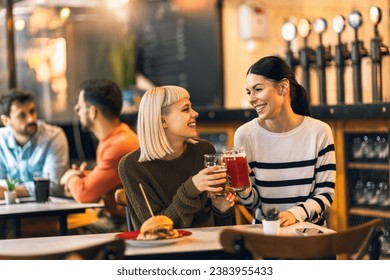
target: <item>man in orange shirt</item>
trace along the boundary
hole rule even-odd
[[[137,135],[126,124],[121,122],[119,118],[123,103],[121,90],[114,82],[103,79],[96,79],[82,82],[77,105],[75,105],[75,112],[79,116],[82,129],[93,133],[99,141],[96,153],[96,166],[91,170],[86,170],[86,163],[82,163],[79,167],[75,165],[64,174],[61,181],[65,188],[65,192],[71,195],[76,201],[85,203],[97,201],[102,197],[105,203],[105,209],[98,214],[98,220],[91,224],[76,229],[75,233],[96,233],[118,231],[126,231],[126,221],[124,217],[124,210],[122,206],[117,205],[114,198],[115,190],[122,185],[118,172],[118,164],[121,158],[139,147]]]

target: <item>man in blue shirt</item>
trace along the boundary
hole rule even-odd
[[[33,96],[30,92],[14,89],[7,94],[1,97],[0,108],[1,120],[5,127],[0,128],[0,199],[3,199],[6,188],[6,184],[5,179],[10,177],[20,180],[16,190],[18,196],[34,196],[34,192],[33,173],[39,171],[49,173],[50,179],[50,195],[59,196],[63,195],[63,187],[60,186],[59,181],[64,172],[67,170],[69,162],[69,146],[64,131],[59,127],[47,124],[42,121],[38,121]]]

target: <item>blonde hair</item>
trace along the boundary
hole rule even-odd
[[[139,162],[149,161],[162,158],[167,155],[172,153],[173,151],[166,136],[162,123],[162,114],[169,114],[169,106],[185,98],[191,98],[187,90],[181,87],[175,86],[162,86],[149,89],[143,96],[141,100],[138,113],[137,128],[137,132],[140,144],[140,155]],[[192,142],[191,138],[188,142]]]

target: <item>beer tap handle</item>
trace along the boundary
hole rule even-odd
[[[326,91],[326,50],[323,44],[322,40],[322,36],[325,31],[326,31],[327,27],[327,23],[325,19],[323,18],[318,18],[314,21],[313,26],[313,31],[319,35],[319,46],[317,47],[316,54],[316,64],[318,76],[319,88],[319,98],[320,104],[326,104],[327,100]]]
[[[309,100],[310,98],[310,75],[309,71],[311,62],[315,61],[315,57],[313,60],[313,50],[311,50],[308,46],[307,39],[311,31],[311,26],[310,21],[304,18],[303,18],[299,20],[298,25],[298,31],[299,35],[303,38],[304,42],[304,47],[300,49],[299,54],[300,64],[302,68],[303,85],[306,90],[308,94]]]
[[[295,58],[293,53],[291,49],[291,41],[295,39],[296,35],[297,32],[296,27],[292,22],[286,22],[282,27],[282,37],[287,43],[286,58],[286,62],[292,69],[295,73],[296,64],[297,65],[300,63]]]
[[[375,6],[372,6],[370,9],[370,19],[374,26],[374,38],[372,39],[376,39],[378,40],[379,50],[381,55],[388,55],[389,53],[389,47],[385,46],[382,41],[382,38],[379,33],[378,26],[382,19],[382,13],[380,8]]]
[[[341,40],[341,35],[345,28],[345,20],[344,16],[340,15],[336,15],[332,21],[332,26],[333,30],[337,33],[338,37],[338,42],[335,48],[335,56],[334,58],[336,66],[336,74],[337,96],[337,103],[345,103],[345,86],[344,79],[345,65],[345,61],[349,55],[346,44],[343,44]]]
[[[355,39],[352,43],[351,53],[351,57],[353,70],[353,74],[354,96],[354,102],[362,102],[362,72],[361,70],[362,56],[366,53],[363,44],[363,42],[359,41],[358,36],[358,29],[363,24],[362,16],[360,12],[355,10],[350,13],[348,17],[348,22],[350,26],[354,29],[355,35]]]
[[[370,15],[370,19],[374,27],[374,37],[378,38],[380,37],[379,35],[378,26],[382,19],[382,13],[380,8],[375,6],[372,6],[370,9],[369,13]]]
[[[372,94],[373,102],[383,101],[382,90],[382,51],[381,47],[382,45],[382,41],[379,35],[378,26],[381,20],[382,16],[380,7],[372,6],[370,9],[370,19],[374,27],[374,38],[371,39],[371,49],[372,71]]]

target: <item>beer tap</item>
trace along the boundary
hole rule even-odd
[[[374,27],[374,38],[371,39],[371,49],[372,71],[372,93],[373,101],[383,101],[382,88],[382,55],[389,54],[389,48],[383,45],[382,40],[379,34],[378,28],[378,24],[379,24],[382,18],[381,8],[374,6],[370,7],[370,19]]]
[[[354,41],[352,43],[351,53],[351,57],[353,69],[353,74],[354,96],[354,102],[362,102],[362,73],[361,71],[362,57],[367,56],[367,51],[364,47],[363,42],[358,40],[358,30],[363,22],[362,16],[360,12],[355,10],[350,13],[348,17],[348,22],[350,26],[354,29],[355,37]]]
[[[323,33],[327,30],[327,21],[323,18],[317,18],[313,24],[313,31],[319,35],[319,45],[316,50],[316,66],[318,75],[319,89],[319,100],[320,104],[326,104],[327,100],[326,91],[327,93],[326,86],[326,69],[325,71],[327,61],[330,61],[330,50],[323,45],[322,37]]]
[[[336,15],[332,20],[332,24],[333,30],[337,33],[338,37],[338,42],[335,48],[335,56],[334,58],[336,66],[336,71],[337,99],[337,103],[345,103],[345,89],[344,78],[345,64],[345,60],[349,58],[350,54],[348,52],[347,45],[342,43],[341,39],[341,35],[345,28],[345,20],[344,16],[340,15]]]
[[[296,36],[297,31],[295,24],[291,22],[287,22],[283,24],[281,32],[282,33],[282,37],[287,43],[286,58],[286,62],[295,73],[295,71],[296,65],[299,63],[295,58],[293,53],[291,49],[291,42]]]
[[[300,64],[302,68],[303,81],[303,85],[306,90],[308,94],[308,98],[310,99],[310,64],[315,61],[315,58],[313,54],[314,51],[308,47],[308,37],[311,31],[311,26],[310,21],[304,18],[299,20],[298,25],[298,31],[299,35],[303,38],[304,42],[304,47],[300,49],[299,54]]]

